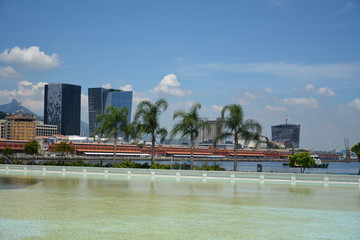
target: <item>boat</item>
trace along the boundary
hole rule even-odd
[[[327,163],[322,163],[322,162],[318,155],[316,154],[312,154],[311,157],[312,158],[314,159],[316,164],[314,164],[316,165],[312,167],[314,168],[328,168],[329,164]]]

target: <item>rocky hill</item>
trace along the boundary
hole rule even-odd
[[[20,104],[16,99],[13,99],[10,103],[6,104],[0,105],[0,110],[1,112],[10,113],[15,113],[20,111],[24,113],[31,114],[42,120],[43,120],[43,116],[40,116],[34,113],[25,107]],[[80,129],[81,135],[85,136],[89,136],[89,128],[88,124],[82,121],[81,121],[80,125]]]

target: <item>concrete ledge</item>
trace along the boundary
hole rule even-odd
[[[115,176],[125,176],[130,177],[134,176],[149,177],[153,180],[156,178],[175,178],[178,180],[183,178],[192,179],[199,179],[204,181],[213,180],[217,180],[228,181],[232,183],[237,182],[255,182],[263,184],[266,183],[289,183],[293,185],[296,184],[320,184],[325,186],[334,185],[360,185],[360,175],[354,175],[322,174],[307,174],[283,173],[251,172],[216,171],[204,171],[182,170],[145,169],[110,168],[86,167],[56,166],[30,165],[12,165],[0,164],[0,173],[12,173],[17,172],[26,175],[30,173],[42,173],[44,176],[47,173],[55,174],[68,175],[82,174],[83,176],[92,175],[103,175],[104,177]]]

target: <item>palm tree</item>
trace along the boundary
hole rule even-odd
[[[190,137],[191,151],[191,169],[194,169],[194,161],[193,154],[196,140],[199,135],[201,129],[205,127],[210,130],[209,123],[203,119],[200,118],[198,111],[201,107],[201,104],[196,103],[190,108],[189,113],[181,110],[174,112],[173,120],[178,119],[180,120],[173,126],[173,128],[169,139],[173,139],[176,135],[180,133],[180,141],[183,141],[186,137]]]
[[[133,123],[128,124],[124,132],[124,136],[126,141],[130,143],[135,142],[139,142],[137,141],[141,138],[140,125],[135,122],[131,122]]]
[[[156,136],[160,134],[161,138],[160,143],[164,142],[165,138],[167,135],[167,131],[165,128],[161,128],[159,118],[160,114],[167,109],[168,105],[167,101],[162,98],[157,101],[153,103],[147,100],[140,102],[137,108],[134,118],[134,122],[140,126],[140,132],[143,134],[149,134],[151,137],[152,149],[151,158],[151,162],[152,166],[154,162],[155,150]]]
[[[215,140],[215,143],[220,140],[230,137],[234,137],[234,171],[238,170],[237,169],[237,153],[238,149],[239,139],[244,139],[247,146],[250,140],[256,140],[258,145],[260,136],[262,129],[261,125],[257,121],[252,119],[244,120],[243,117],[243,111],[241,106],[237,104],[231,104],[223,107],[220,120],[217,126],[217,136]]]
[[[96,124],[101,124],[96,129],[93,135],[98,134],[103,134],[107,137],[110,137],[114,139],[114,148],[113,165],[115,162],[116,158],[117,142],[118,136],[122,133],[124,134],[127,128],[127,123],[128,109],[124,107],[118,109],[115,107],[111,105],[111,106],[107,107],[104,113],[98,115],[96,120]]]

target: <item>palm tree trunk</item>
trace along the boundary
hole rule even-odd
[[[237,150],[238,146],[238,139],[236,136],[234,139],[234,167],[233,171],[237,171],[237,156],[238,148]]]
[[[114,148],[113,163],[113,167],[114,167],[116,159],[117,144],[117,136],[114,136]]]
[[[156,138],[155,140],[155,135],[153,135],[152,138],[152,146],[151,161],[151,167],[154,163],[155,151],[155,144]]]
[[[191,169],[194,170],[194,155],[193,157],[194,149],[194,145],[195,145],[192,141],[191,146],[191,154],[190,158],[191,162]]]

